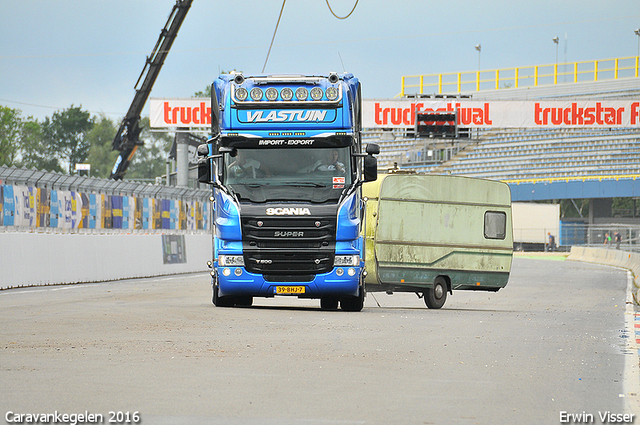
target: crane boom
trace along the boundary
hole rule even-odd
[[[118,180],[122,179],[138,147],[144,143],[139,140],[140,126],[139,128],[140,115],[162,66],[177,35],[179,28],[184,20],[193,0],[176,0],[175,4],[152,52],[147,58],[143,69],[135,85],[136,93],[127,113],[123,119],[119,129],[112,143],[112,149],[120,151],[119,155],[110,175],[111,179]]]

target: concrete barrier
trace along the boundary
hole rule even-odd
[[[575,246],[571,248],[570,256],[572,260],[577,261],[583,261],[583,260],[585,249],[584,247],[579,247]]]
[[[568,260],[589,262],[598,264],[609,265],[624,268],[630,270],[633,275],[633,280],[635,288],[632,290],[635,303],[640,305],[640,254],[632,253],[618,250],[602,248],[578,247],[572,247],[570,254],[567,258]]]
[[[211,234],[164,235],[160,234],[67,234],[17,233],[0,233],[0,289],[14,288],[18,287],[103,281],[204,271],[208,270],[206,263],[211,259],[212,251]]]

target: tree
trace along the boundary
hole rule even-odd
[[[16,157],[18,151],[19,141],[22,124],[20,116],[21,111],[16,109],[12,109],[4,106],[0,106],[0,165],[4,165],[8,166],[15,165]]]
[[[87,162],[91,165],[91,177],[108,178],[118,156],[118,152],[112,150],[112,142],[117,132],[117,128],[112,120],[103,115],[98,118],[94,117],[94,126],[87,134],[87,140],[90,146],[87,158]]]
[[[589,205],[589,199],[565,199],[559,201],[560,205],[560,214],[561,218],[583,218],[588,215]]]
[[[144,141],[144,145],[139,147],[134,156],[126,175],[128,179],[135,180],[152,180],[166,173],[166,162],[169,149],[171,147],[172,139],[167,133],[150,132],[150,121],[148,117],[141,118],[140,125],[141,130],[140,139]]]
[[[46,118],[42,125],[44,143],[52,147],[57,156],[63,163],[68,164],[68,173],[70,174],[74,171],[76,163],[84,163],[87,159],[89,152],[90,145],[86,136],[88,131],[93,127],[94,123],[88,111],[82,111],[80,107],[74,107],[72,104],[71,107],[61,112],[55,111],[51,119]]]
[[[44,142],[42,127],[37,120],[23,122],[20,138],[19,149],[21,159],[18,165],[23,168],[34,168],[42,171],[63,172],[56,153],[54,147]]]
[[[208,85],[205,89],[204,91],[199,91],[194,94],[194,97],[203,98],[210,98],[211,96],[211,85]]]
[[[197,91],[194,95],[194,97],[198,97],[198,98],[202,97],[207,98],[211,98],[211,85],[207,85],[204,91]],[[221,75],[224,74],[230,74],[233,72],[239,72],[234,69],[234,70],[230,71],[226,71],[222,70],[220,73]]]

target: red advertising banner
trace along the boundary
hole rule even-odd
[[[475,128],[497,127],[502,128],[542,128],[565,127],[640,127],[640,101],[601,100],[593,101],[555,101],[478,101],[463,99],[409,99],[407,100],[364,100],[363,105],[363,128],[401,128],[414,127],[416,112],[421,111],[457,111],[457,124],[462,127]]]
[[[417,111],[457,111],[458,126],[470,128],[530,128],[583,127],[601,128],[614,127],[640,127],[640,102],[631,100],[626,101],[614,100],[559,100],[506,101],[502,100],[482,101],[466,99],[405,99],[401,100],[363,100],[363,128],[411,128],[415,126],[415,117]],[[150,120],[152,128],[174,128],[178,127],[207,128],[211,126],[211,109],[209,100],[201,98],[188,98],[186,99],[150,99]]]
[[[150,127],[155,128],[188,127],[192,128],[197,127],[210,128],[211,124],[211,113],[210,100],[205,98],[190,98],[186,99],[150,99]]]

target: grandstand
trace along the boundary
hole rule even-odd
[[[416,138],[415,127],[396,125],[392,128],[382,128],[379,122],[397,124],[407,107],[388,101],[373,100],[374,124],[379,127],[364,129],[363,142],[379,143],[381,150],[378,159],[380,173],[389,169],[493,179],[509,182],[513,201],[567,201],[561,209],[559,234],[557,239],[562,250],[574,245],[601,246],[604,234],[622,234],[622,246],[627,250],[640,250],[640,127],[549,126],[545,128],[484,126],[471,129],[470,138],[446,139],[436,137]],[[640,101],[640,57],[593,61],[590,72],[584,63],[563,64],[461,73],[403,77],[400,99],[411,102],[413,98],[441,104],[449,104],[469,100],[483,102],[503,101],[518,102],[625,102],[631,104]],[[587,211],[574,201],[587,198]],[[389,108],[388,120],[380,119],[379,113],[385,114]],[[572,204],[576,210],[565,216]]]
[[[367,129],[363,141],[378,143],[382,149],[378,158],[380,171],[394,167],[421,172],[469,176],[510,181],[559,178],[600,178],[604,177],[627,178],[640,176],[640,128],[585,128],[531,129],[498,128],[473,130],[470,139],[447,140],[441,139],[417,139],[411,129]],[[442,92],[443,87],[458,88],[470,87],[471,90],[456,94],[476,100],[495,100],[640,99],[640,79],[638,75],[638,57],[608,60],[617,67],[610,70],[595,66],[596,71],[587,79],[577,73],[578,65],[561,63],[553,68],[558,74],[547,79],[552,83],[525,86],[515,79],[501,89],[499,80],[467,85],[432,85],[438,91],[432,96],[436,98],[450,96]],[[617,65],[625,59],[633,59],[636,66],[618,70]],[[564,75],[558,71],[563,65],[575,66]],[[489,74],[497,77],[507,73],[492,69]],[[407,88],[404,77],[402,91],[406,95]],[[413,87],[421,93],[425,87],[421,85]],[[494,88],[490,90],[476,90],[487,85]],[[570,75],[569,82],[563,83],[566,75]],[[441,75],[436,81],[444,81]],[[429,80],[421,76],[420,81]]]
[[[635,129],[617,129],[607,132],[571,129],[551,130],[503,129],[505,130],[479,135],[476,144],[465,145],[464,155],[458,154],[440,164],[420,164],[416,161],[402,163],[405,167],[421,171],[470,176],[500,180],[538,179],[568,177],[625,176],[640,174],[640,135]]]

